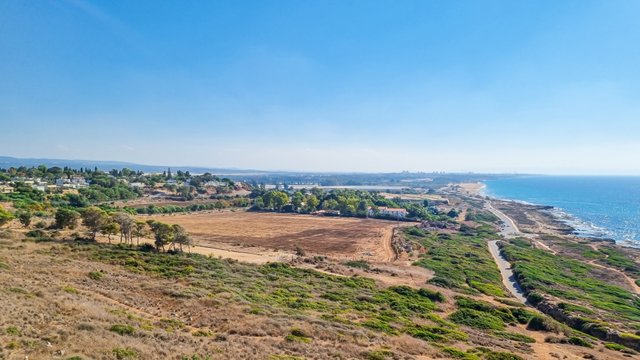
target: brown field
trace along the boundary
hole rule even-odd
[[[397,222],[380,220],[288,214],[247,212],[206,212],[208,213],[169,215],[155,215],[150,217],[163,222],[182,225],[194,238],[199,246],[205,247],[223,244],[227,245],[279,250],[291,252],[298,248],[310,253],[342,258],[365,258],[375,261],[391,261],[395,257],[390,244],[394,229],[398,226]],[[408,225],[412,223],[400,223],[400,225]]]

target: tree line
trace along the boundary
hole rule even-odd
[[[347,189],[337,189],[328,191],[318,188],[297,190],[289,192],[277,189],[266,189],[262,186],[253,189],[250,196],[253,200],[253,209],[260,210],[288,212],[309,213],[319,210],[328,210],[339,211],[341,216],[350,216],[365,217],[369,215],[369,207],[375,213],[377,208],[386,207],[403,208],[407,210],[409,218],[425,220],[435,220],[449,217],[445,214],[441,214],[435,207],[430,207],[428,201],[416,201],[402,200],[398,198],[392,199],[386,198],[377,192]]]

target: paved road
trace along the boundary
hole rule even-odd
[[[517,282],[514,274],[512,270],[509,262],[503,257],[497,244],[498,240],[492,240],[488,242],[489,250],[495,261],[501,273],[502,277],[503,283],[512,295],[518,299],[521,303],[526,303],[526,298],[522,289]]]
[[[522,234],[512,219],[502,212],[494,208],[491,203],[487,202],[486,205],[486,209],[488,210],[500,219],[503,223],[501,227],[501,234],[507,238],[512,237],[521,236]]]
[[[503,257],[497,244],[498,240],[492,240],[488,242],[489,250],[501,273],[502,277],[503,283],[510,293],[522,303],[526,303],[526,298],[522,289],[517,282],[514,274],[511,268],[511,264]],[[485,207],[503,222],[500,233],[506,238],[511,238],[521,236],[523,236],[514,221],[502,212],[494,208],[488,201]]]

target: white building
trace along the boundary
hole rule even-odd
[[[72,177],[71,179],[65,178],[61,178],[56,180],[56,185],[59,187],[75,189],[86,187],[90,184],[86,181],[84,177]]]
[[[408,216],[408,212],[406,209],[400,208],[382,207],[378,207],[377,210],[373,208],[369,208],[369,216],[373,216],[377,215],[386,216],[397,218],[404,218]]]

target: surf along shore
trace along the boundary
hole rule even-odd
[[[510,292],[521,290],[528,303],[557,320],[574,328],[606,341],[614,342],[638,350],[640,349],[640,271],[640,251],[634,248],[624,247],[608,239],[586,238],[575,235],[573,228],[554,215],[550,206],[533,205],[514,201],[506,201],[485,196],[482,183],[456,185],[457,193],[471,203],[482,204],[482,209],[494,215],[501,230],[502,239],[487,245],[497,247],[499,251],[494,257],[501,270],[506,285],[513,285]],[[500,267],[502,261],[510,263],[510,268]],[[504,271],[514,271],[511,276]]]

